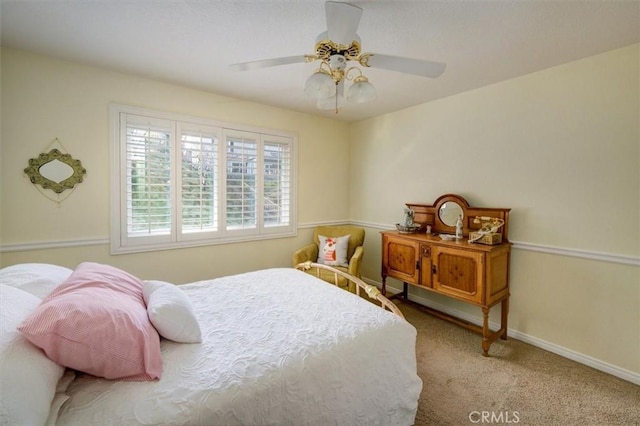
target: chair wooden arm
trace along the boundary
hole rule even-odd
[[[356,285],[356,294],[359,295],[361,287],[371,299],[378,301],[383,309],[387,309],[405,320],[405,317],[396,305],[392,303],[389,299],[382,295],[380,291],[376,286],[365,283],[362,279],[327,265],[315,263],[310,261],[307,261],[302,263],[297,264],[295,268],[303,271],[315,268],[317,272],[317,276],[320,277],[320,270],[324,270],[332,272],[334,275],[334,284],[338,287],[338,276],[341,276],[345,278]]]

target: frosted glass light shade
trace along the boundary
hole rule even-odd
[[[316,99],[322,99],[327,98],[335,94],[336,89],[335,87],[335,83],[331,77],[326,73],[319,71],[317,71],[308,78],[306,82],[304,91],[306,95]]]
[[[347,101],[354,103],[362,103],[371,101],[375,99],[377,95],[376,89],[372,84],[367,81],[357,81],[348,89],[347,94]]]

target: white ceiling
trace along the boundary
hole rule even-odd
[[[378,99],[368,104],[347,105],[336,115],[331,111],[316,110],[315,101],[304,96],[303,89],[306,79],[318,65],[302,63],[240,72],[227,70],[230,64],[277,57],[312,54],[317,34],[326,30],[324,0],[248,0],[244,1],[142,0],[0,0],[2,45],[172,82],[225,95],[348,121],[360,120],[476,88],[631,44],[640,42],[640,0],[535,0],[489,0],[389,1],[355,0],[350,2],[364,9],[358,31],[364,51],[445,62],[447,67],[442,77],[431,79],[374,69],[366,69],[365,73],[378,90]]]

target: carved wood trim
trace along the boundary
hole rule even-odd
[[[420,225],[420,231],[425,233],[427,225],[431,225],[433,233],[455,234],[455,227],[447,225],[441,221],[438,213],[442,205],[449,201],[457,202],[461,207],[463,211],[463,236],[468,236],[470,232],[474,231],[480,228],[480,224],[474,224],[473,221],[476,216],[482,216],[495,217],[504,220],[504,225],[497,230],[502,234],[502,241],[507,243],[508,239],[509,216],[510,208],[501,208],[473,207],[461,196],[454,194],[445,194],[436,199],[432,205],[416,203],[406,203],[406,206],[410,208],[415,212],[414,219],[414,223]]]

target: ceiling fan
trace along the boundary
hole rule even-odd
[[[371,101],[377,97],[375,88],[355,65],[347,68],[348,62],[353,61],[364,67],[371,67],[432,78],[440,77],[446,67],[444,63],[382,54],[362,52],[360,39],[356,32],[363,12],[361,8],[348,3],[329,1],[325,3],[327,30],[316,37],[315,53],[310,55],[300,55],[247,62],[230,65],[230,69],[240,71],[297,63],[320,61],[320,65],[306,82],[305,93],[316,99],[318,108],[338,110],[346,101],[358,103]],[[344,80],[353,81],[344,97]]]

